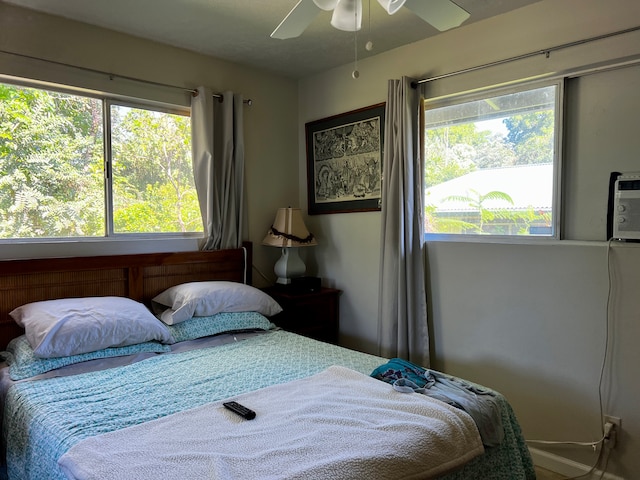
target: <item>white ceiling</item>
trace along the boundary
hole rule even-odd
[[[99,26],[270,71],[292,78],[299,78],[354,61],[354,33],[338,31],[329,25],[331,12],[321,12],[301,37],[285,40],[271,39],[270,34],[297,2],[297,0],[3,0],[8,3]],[[363,58],[435,35],[439,32],[404,7],[392,17],[374,0],[363,0],[363,16],[362,29],[358,34],[358,57]],[[501,14],[541,0],[456,0],[457,4],[472,14],[463,25]],[[374,46],[373,52],[366,51],[363,44],[372,39]]]

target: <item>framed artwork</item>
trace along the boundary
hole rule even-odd
[[[383,143],[384,136],[385,102],[312,122],[306,123],[306,138],[308,193],[308,211],[309,215],[322,214],[373,211],[380,210],[381,206]]]

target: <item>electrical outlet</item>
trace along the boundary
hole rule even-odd
[[[617,444],[619,442],[621,430],[621,418],[607,415],[604,415],[604,423],[605,425],[609,423],[613,425],[614,427],[609,436],[604,443],[613,449]]]
[[[604,415],[604,423],[608,422],[613,424],[616,428],[619,431],[621,427],[621,418],[608,415]]]

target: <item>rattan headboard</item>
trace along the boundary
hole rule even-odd
[[[166,288],[189,281],[223,280],[251,283],[252,247],[251,242],[245,242],[243,248],[226,250],[128,255],[9,260],[0,260],[0,349],[4,349],[9,341],[23,332],[8,315],[14,308],[26,303],[60,298],[98,296],[125,296],[149,305],[151,299]]]

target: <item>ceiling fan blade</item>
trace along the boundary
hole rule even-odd
[[[461,25],[470,15],[468,12],[449,0],[406,0],[404,6],[409,9],[415,14],[440,31],[444,31]]]
[[[378,3],[386,10],[389,15],[395,14],[404,4],[406,0],[378,0]]]
[[[272,38],[285,39],[297,37],[301,35],[314,19],[321,10],[313,0],[300,0],[270,35]]]

